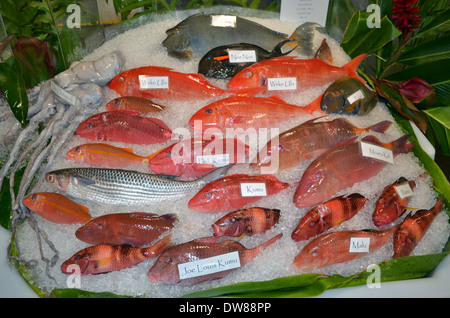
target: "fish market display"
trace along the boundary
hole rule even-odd
[[[158,174],[172,175],[185,178],[198,178],[222,166],[232,164],[245,163],[250,148],[244,143],[236,138],[229,138],[208,140],[202,139],[191,138],[180,141],[165,148],[152,155],[148,163],[151,170]]]
[[[247,250],[241,243],[231,240],[225,240],[217,243],[218,237],[211,237],[198,239],[172,247],[164,251],[158,258],[147,274],[148,278],[154,283],[173,284],[185,285],[196,284],[210,280],[214,280],[222,278],[227,275],[232,271],[244,266],[258,256],[262,251],[282,237],[282,233],[277,235],[259,246]],[[198,261],[225,254],[237,252],[235,258],[239,266],[219,271],[214,271],[208,274],[202,273],[196,273],[201,275],[190,277],[188,273],[198,267],[195,265],[189,266],[190,262]],[[184,272],[178,269],[181,264],[185,265]],[[211,264],[205,263],[205,269]]]
[[[272,279],[283,285],[309,273],[319,273],[321,277],[345,276],[349,282],[369,265],[393,260],[394,244],[401,245],[403,231],[418,242],[408,255],[417,256],[442,253],[450,235],[448,206],[426,221],[427,230],[411,221],[436,204],[438,192],[401,128],[383,102],[357,92],[364,85],[355,73],[364,55],[352,61],[336,41],[315,23],[298,24],[280,21],[277,14],[265,11],[264,17],[216,7],[200,9],[206,13],[195,15],[199,9],[164,13],[154,19],[142,21],[107,41],[64,72],[28,91],[29,102],[28,123],[24,128],[16,121],[9,107],[0,98],[0,179],[2,204],[10,195],[12,240],[10,257],[40,296],[49,297],[78,293],[107,292],[122,296],[165,298],[180,297],[204,290],[250,282],[272,289]],[[241,48],[258,47],[267,52],[290,53],[254,63],[230,78],[210,78],[198,73],[200,59],[212,49],[236,45]],[[396,182],[401,177],[415,182],[408,204],[398,199],[398,212],[405,207],[413,212],[400,214],[395,220],[373,221],[376,207],[385,187]],[[196,274],[194,269],[211,270],[210,260],[231,265],[227,270],[189,278],[180,274]],[[289,85],[295,76],[296,90],[266,90],[269,82],[277,86]],[[217,16],[224,16],[223,27],[210,25]],[[352,246],[363,249],[354,253],[348,250]],[[335,105],[342,105],[343,111],[334,112]],[[231,12],[236,15],[234,20],[226,17]],[[220,51],[219,61],[227,62]],[[368,149],[375,157],[366,157]]]
[[[69,259],[64,262],[61,266],[61,272],[68,274],[73,274],[75,266],[79,271],[80,275],[93,275],[107,273],[113,271],[119,271],[133,266],[147,259],[155,257],[171,245],[171,236],[170,235],[163,238],[150,247],[141,248],[133,247],[129,245],[113,245],[101,244],[88,247],[76,253]]]
[[[144,115],[149,113],[158,112],[163,110],[167,107],[158,104],[154,102],[149,99],[143,97],[131,96],[127,96],[123,97],[119,97],[114,99],[105,105],[108,111],[121,110],[126,110],[138,112]]]
[[[406,212],[411,196],[416,185],[413,180],[408,181],[403,177],[400,178],[390,185],[384,188],[379,198],[376,203],[375,209],[372,218],[374,224],[381,229],[385,226],[398,219],[402,214]]]
[[[272,175],[259,175],[253,176],[242,174],[234,174],[219,179],[209,183],[200,190],[188,203],[188,207],[193,210],[200,212],[225,212],[241,208],[248,204],[254,203],[267,196],[272,196],[289,187],[288,183],[281,182],[278,178]]]
[[[189,74],[178,72],[166,67],[151,66],[147,66],[124,71],[111,80],[108,86],[122,96],[132,96],[169,101],[178,101],[203,100],[214,97],[225,95],[227,92],[210,84],[206,78],[201,74]]]
[[[246,235],[250,236],[258,234],[262,234],[277,224],[279,220],[281,211],[277,209],[271,209],[256,207],[251,207],[253,208],[242,209],[230,212],[215,222],[212,226],[215,236],[239,237],[242,235]]]
[[[284,40],[279,43],[270,53],[258,46],[246,43],[239,43],[222,46],[213,49],[206,53],[199,62],[198,73],[205,75],[207,77],[211,77],[224,79],[233,77],[237,73],[243,69],[257,62],[272,58],[289,54],[293,49],[289,50],[286,52],[282,52],[281,48],[292,40]]]
[[[118,110],[116,111],[110,111],[96,114],[88,118],[77,127],[75,134],[83,138],[94,141],[108,141],[121,142],[133,144],[148,144],[161,143],[169,140],[172,135],[171,129],[161,120],[157,118],[147,117],[141,117],[137,112]]]
[[[327,150],[338,144],[368,131],[379,132],[381,133],[385,131],[391,126],[392,122],[386,121],[381,122],[366,128],[359,128],[354,126],[346,119],[340,118],[329,121],[324,121],[318,122],[316,118],[279,134],[276,139],[270,141],[259,153],[256,162],[251,163],[251,167],[259,167],[270,166],[275,161],[279,170],[291,168],[298,165],[301,161],[316,158]]]
[[[91,220],[91,217],[89,213],[89,209],[70,200],[61,194],[48,192],[41,192],[39,193],[34,193],[27,196],[24,200],[24,205],[31,210],[46,219],[56,223],[65,224],[85,223]]]
[[[52,171],[46,174],[46,181],[50,184],[63,191],[68,195],[79,198],[112,204],[141,205],[147,203],[158,202],[170,199],[176,199],[184,196],[188,193],[203,186],[212,180],[219,178],[228,170],[230,166],[226,166],[215,170],[203,177],[192,181],[180,181],[168,176],[142,173],[135,171],[131,171],[118,169],[96,168],[71,168]]]
[[[407,153],[412,149],[413,144],[408,142],[410,135],[406,135],[392,142],[383,144],[375,136],[368,136],[364,138],[360,142],[356,142],[352,139],[325,152],[311,163],[305,171],[301,178],[299,185],[294,196],[294,202],[296,206],[300,208],[313,206],[327,200],[333,196],[338,192],[352,186],[356,183],[366,180],[376,175],[389,163],[371,156],[371,150],[368,155],[362,153],[361,146],[361,142],[370,145],[377,147],[381,147],[381,157],[384,159],[387,155],[392,161],[397,155]],[[374,151],[380,151],[380,148],[374,148]],[[383,148],[388,150],[383,153]]]
[[[175,214],[170,214],[158,215],[153,213],[135,212],[129,213],[116,213],[103,215],[93,219],[78,229],[75,234],[78,239],[91,244],[98,244],[119,245],[128,244],[134,246],[145,246],[150,244],[163,234],[172,229],[177,219]]]
[[[287,93],[300,92],[327,84],[343,77],[350,76],[355,78],[365,83],[365,80],[360,77],[356,71],[361,62],[366,58],[366,54],[362,54],[354,59],[350,62],[342,67],[336,67],[325,62],[317,58],[313,59],[301,59],[291,56],[278,57],[260,62],[246,68],[235,75],[228,84],[228,89],[234,93],[262,94]]]
[[[433,221],[442,210],[444,206],[443,198],[441,196],[432,208],[428,210],[423,209],[414,213],[410,213],[400,225],[394,235],[394,253],[393,258],[409,256],[414,249],[423,237]]]
[[[359,212],[368,199],[357,193],[354,193],[347,196],[341,196],[330,200],[324,203],[318,205],[306,213],[300,221],[290,237],[295,241],[307,240],[330,229],[331,228],[336,226],[347,220],[351,219],[355,214]]]

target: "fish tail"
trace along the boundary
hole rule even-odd
[[[363,83],[365,84],[366,82],[367,81],[357,74],[357,70],[359,66],[366,57],[368,55],[365,53],[358,56],[352,60],[344,66],[343,65],[343,69],[347,70],[349,76],[353,77],[359,80]]]
[[[378,123],[367,128],[367,130],[370,130],[376,132],[382,133],[386,131],[392,124],[392,123],[393,122],[385,120],[387,121],[382,121]]]
[[[323,95],[321,95],[308,105],[304,107],[301,108],[302,110],[308,112],[306,113],[312,114],[317,111],[321,111],[321,103]]]
[[[414,143],[409,143],[409,139],[410,135],[408,134],[407,134],[392,142],[392,148],[394,151],[394,153],[401,154],[399,153],[405,154],[410,152],[414,146]]]
[[[233,164],[229,164],[229,165],[218,168],[207,174],[199,179],[205,183],[209,183],[226,175],[227,171],[233,166]]]
[[[441,212],[444,206],[444,197],[442,196],[440,196],[434,207],[432,209],[435,213],[436,215]]]
[[[270,58],[287,55],[296,49],[297,45],[297,42],[293,39],[289,39],[291,38],[284,40],[283,40],[278,44],[275,47],[270,54],[269,57]],[[283,48],[287,43],[291,48],[286,51],[283,51]]]
[[[257,256],[265,249],[272,244],[282,237],[284,235],[281,233],[263,243],[255,248],[243,251],[243,255],[241,255],[241,261],[242,265],[244,265],[251,261]]]
[[[172,234],[169,234],[151,246],[145,249],[146,255],[147,253],[148,258],[154,257],[162,252],[171,246],[171,242]]]

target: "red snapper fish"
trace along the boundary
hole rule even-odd
[[[409,256],[414,249],[421,240],[436,217],[442,210],[444,206],[444,202],[443,197],[440,197],[434,206],[429,210],[420,210],[413,214],[409,214],[398,228],[394,235],[394,258]]]
[[[173,228],[177,218],[175,214],[170,214],[158,215],[153,213],[135,212],[130,213],[116,213],[104,215],[93,219],[81,227],[75,232],[75,236],[80,240],[92,244],[102,244],[117,245],[128,244],[134,246],[145,246],[150,244],[163,234],[169,231]]]
[[[161,120],[157,118],[143,117],[136,112],[117,110],[119,111],[109,111],[96,114],[83,121],[77,128],[75,134],[83,138],[94,141],[105,141],[120,142],[132,144],[141,144],[146,145],[166,142],[171,138],[172,132],[170,128]]]
[[[106,104],[106,108],[108,111],[119,110],[125,110],[134,111],[139,113],[143,115],[154,112],[159,112],[163,110],[168,107],[157,104],[149,99],[143,97],[133,96],[122,96],[124,97],[119,97],[112,100]]]
[[[157,256],[171,245],[171,235],[163,238],[151,246],[143,248],[132,247],[131,245],[109,245],[103,244],[90,246],[76,253],[61,265],[61,271],[65,274],[72,274],[78,270],[80,275],[93,275],[123,270],[138,264],[143,261]]]
[[[28,208],[35,213],[52,222],[60,224],[74,224],[81,223],[83,224],[91,220],[88,208],[72,201],[59,193],[43,192],[33,193],[25,198],[23,203]]]
[[[272,175],[260,175],[252,176],[244,174],[234,174],[216,180],[203,187],[188,203],[188,207],[192,210],[200,212],[226,212],[242,208],[246,205],[256,202],[267,196],[274,195],[289,187],[289,184],[282,182]]]
[[[205,130],[211,128],[216,128],[223,131],[227,128],[241,129],[254,128],[265,128],[276,127],[281,123],[288,120],[316,112],[323,113],[320,109],[320,104],[314,103],[304,107],[290,104],[287,103],[277,96],[267,97],[258,97],[237,95],[226,98],[210,104],[197,111],[188,122],[194,129],[198,129],[197,120],[201,125],[201,130]]]
[[[409,135],[405,135],[394,141],[389,143],[381,143],[375,136],[368,136],[364,138],[360,142],[356,142],[352,139],[328,150],[316,159],[307,167],[302,176],[297,189],[294,195],[294,203],[298,208],[311,207],[328,200],[340,191],[348,188],[359,182],[367,180],[375,176],[385,167],[390,163],[363,155],[361,150],[362,146],[361,142],[383,148],[391,150],[391,159],[394,159],[397,155],[408,153],[413,147],[414,143],[408,143]]]
[[[378,200],[377,200],[374,212],[372,216],[373,223],[380,229],[394,221],[398,219],[402,215],[406,212],[408,204],[411,198],[412,197],[408,195],[403,197],[399,193],[397,189],[404,186],[408,187],[407,189],[413,190],[416,184],[413,180],[409,181],[404,177],[400,177],[400,178],[390,185],[384,188]]]
[[[265,249],[283,236],[279,234],[262,244],[252,249],[246,249],[243,245],[236,241],[232,240],[225,240],[217,243],[219,237],[210,237],[198,239],[177,245],[169,248],[163,252],[158,258],[147,274],[148,278],[154,283],[159,283],[173,285],[177,284],[182,286],[198,284],[203,282],[220,279],[250,262]],[[208,273],[202,272],[198,277],[188,277],[188,273],[198,268],[197,266],[189,266],[190,262],[198,261],[225,254],[231,253],[238,251],[239,267]],[[183,263],[181,271],[178,268]]]
[[[362,54],[351,61],[343,67],[335,67],[322,60],[317,58],[311,59],[300,59],[296,57],[288,56],[279,57],[259,62],[242,70],[231,79],[228,85],[228,90],[234,93],[243,94],[265,94],[301,92],[312,88],[319,87],[343,77],[349,76],[354,77],[365,83],[365,80],[360,77],[357,73],[357,69],[361,62],[366,58],[367,54]]]
[[[358,213],[366,203],[367,199],[358,193],[354,193],[347,196],[342,196],[334,198],[313,208],[304,215],[290,237],[296,242],[309,239],[322,233],[333,227],[334,227],[350,219]]]
[[[149,162],[149,168],[157,174],[172,175],[184,178],[201,177],[223,165],[240,163],[244,163],[249,153],[249,147],[243,142],[235,138],[228,138],[208,140],[196,138],[186,139],[171,145],[153,154]]]
[[[322,154],[327,150],[340,143],[357,136],[365,132],[372,131],[381,133],[387,130],[393,122],[387,121],[383,121],[366,128],[358,128],[351,124],[348,120],[341,118],[329,121],[316,122],[320,117],[303,123],[278,135],[278,137],[268,142],[266,146],[262,148],[257,157],[256,162],[253,162],[249,165],[254,168],[269,166],[274,160],[278,162],[278,169],[282,170],[294,167],[301,163],[304,160],[315,158]]]
[[[251,236],[264,233],[278,223],[281,210],[256,207],[251,207],[253,208],[241,209],[230,212],[215,222],[212,226],[215,236],[239,237],[242,235],[246,235]]]
[[[210,84],[208,80],[201,74],[189,74],[177,72],[165,67],[151,66],[146,66],[125,71],[119,74],[110,81],[109,88],[115,91],[122,96],[132,96],[171,101],[192,101],[203,100],[215,97],[223,96],[227,92]]]
[[[306,271],[330,265],[342,263],[358,258],[362,257],[376,250],[388,242],[393,236],[398,226],[382,231],[373,231],[369,230],[355,231],[341,231],[324,234],[310,241],[294,259],[294,265],[300,269]]]

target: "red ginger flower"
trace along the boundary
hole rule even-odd
[[[418,0],[392,0],[395,4],[392,8],[392,12],[391,19],[395,21],[395,24],[402,33],[403,34],[403,38],[407,38],[411,32],[417,28],[420,21],[421,20],[420,15],[416,14],[422,9],[418,6],[414,7],[412,6],[417,3]]]

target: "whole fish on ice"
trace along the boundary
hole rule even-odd
[[[118,169],[98,168],[69,168],[52,171],[46,174],[45,178],[48,183],[67,193],[67,195],[82,199],[111,204],[134,205],[140,205],[167,200],[173,200],[184,196],[192,191],[201,188],[211,181],[221,177],[226,174],[231,165],[214,170],[200,179],[189,181],[181,181],[172,176],[149,174],[132,171]]]
[[[248,249],[238,242],[233,240],[226,240],[218,242],[219,237],[209,237],[194,240],[171,247],[162,252],[154,264],[150,269],[147,275],[151,282],[173,285],[192,285],[212,280],[220,279],[250,262],[256,257],[265,249],[283,236],[279,234],[264,243],[254,248]],[[197,261],[230,253],[232,252],[238,252],[239,262],[239,267],[206,274],[204,273],[196,277],[184,278],[185,273],[179,271],[178,265],[184,264],[189,266],[189,262]]]
[[[177,218],[175,214],[170,214],[158,215],[153,213],[137,212],[129,213],[115,213],[103,215],[95,218],[82,226],[75,232],[75,236],[82,241],[92,244],[100,244],[117,245],[128,244],[134,246],[146,246],[150,244],[163,234],[169,231],[173,228]]]
[[[157,118],[147,117],[140,116],[137,112],[117,110],[118,111],[109,111],[96,114],[88,118],[77,127],[75,134],[83,138],[94,141],[107,141],[120,142],[132,144],[143,144],[148,145],[168,141],[172,135],[171,129],[161,120]]]
[[[368,136],[364,138],[359,142],[355,142],[353,138],[339,145],[328,150],[316,159],[307,167],[302,176],[297,189],[294,195],[294,202],[296,206],[300,208],[313,206],[329,199],[342,190],[350,187],[357,183],[370,179],[379,173],[383,168],[389,164],[388,162],[372,158],[368,156],[364,156],[361,151],[361,142],[391,150],[393,158],[400,154],[408,153],[414,145],[413,143],[408,143],[409,135],[405,135],[394,141],[389,143],[381,143],[375,136]]]
[[[149,99],[143,97],[131,96],[125,96],[119,97],[114,99],[107,103],[105,107],[108,111],[121,110],[126,110],[138,112],[143,115],[147,115],[148,113],[159,112],[167,108],[167,107],[156,103]]]

